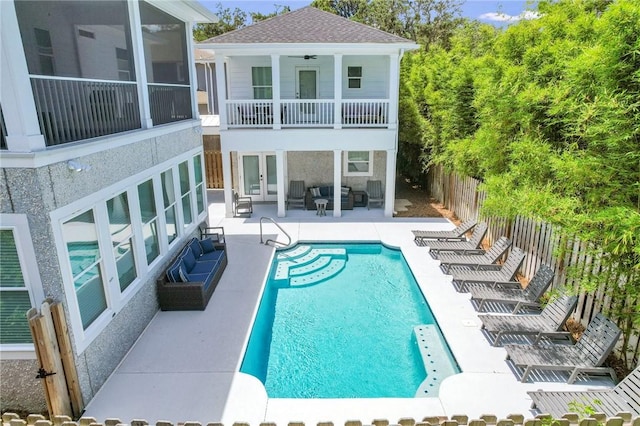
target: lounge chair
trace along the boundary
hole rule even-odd
[[[532,399],[532,408],[542,413],[547,413],[555,418],[559,418],[565,414],[572,411],[570,407],[573,404],[588,406],[592,407],[596,412],[602,412],[608,417],[616,416],[620,413],[629,413],[633,417],[640,416],[640,366],[634,369],[631,373],[613,388],[604,390],[570,391],[531,391],[527,392]]]
[[[571,373],[567,381],[572,384],[580,373],[609,374],[613,380],[617,380],[614,370],[609,367],[603,367],[603,363],[613,349],[622,332],[613,321],[598,313],[591,321],[582,335],[574,345],[557,344],[541,346],[527,345],[505,345],[508,360],[518,367],[524,369],[521,380],[525,382],[532,371],[537,370],[567,371]]]
[[[471,254],[467,255],[451,254],[446,253],[440,254],[438,258],[441,262],[440,266],[443,271],[448,274],[452,267],[465,267],[467,271],[468,269],[477,270],[481,269],[485,270],[494,268],[499,270],[500,266],[496,263],[511,245],[511,240],[505,237],[500,237],[492,246],[488,251],[483,254]]]
[[[504,335],[529,335],[534,337],[534,344],[537,344],[542,337],[567,337],[571,339],[571,333],[561,331],[564,324],[575,308],[577,304],[577,296],[568,296],[564,295],[547,304],[540,314],[514,315],[479,314],[478,317],[483,323],[482,327],[492,339],[491,344],[497,346]]]
[[[240,197],[238,193],[234,191],[233,196],[233,213],[234,217],[243,216],[248,216],[250,217],[253,212],[252,201],[251,197]]]
[[[421,240],[455,241],[466,241],[464,234],[472,229],[478,222],[474,219],[463,222],[452,230],[448,231],[433,231],[413,230],[414,239],[417,242]]]
[[[484,221],[476,225],[471,236],[468,241],[425,241],[421,240],[425,245],[429,247],[429,252],[432,257],[437,259],[442,252],[449,253],[454,253],[463,255],[468,254],[482,254],[486,252],[481,247],[482,241],[488,230],[488,226]]]
[[[367,205],[368,210],[374,204],[378,204],[381,208],[384,204],[384,195],[382,187],[382,182],[379,180],[368,180],[366,185]]]
[[[519,285],[514,279],[516,274],[524,260],[525,254],[522,250],[514,246],[505,261],[498,269],[490,270],[463,270],[453,269],[448,273],[453,276],[453,282],[459,292],[466,292],[468,283],[480,283],[485,285],[494,286],[498,283],[512,282],[512,284]]]
[[[291,180],[289,186],[289,192],[287,198],[286,206],[288,210],[292,206],[299,206],[306,210],[305,199],[306,191],[304,181],[300,180]]]
[[[480,283],[472,283],[466,287],[471,294],[471,301],[475,304],[478,311],[482,311],[488,302],[496,302],[502,305],[516,305],[511,313],[517,313],[522,307],[531,306],[539,306],[541,297],[550,286],[554,276],[554,272],[549,266],[542,264],[538,269],[526,288],[522,289],[520,283],[510,281],[506,282]]]

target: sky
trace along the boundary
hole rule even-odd
[[[529,1],[525,0],[464,0],[462,6],[462,16],[498,26],[503,26],[513,22],[532,17],[525,11],[528,7]],[[290,6],[291,10],[295,10],[306,6],[310,4],[312,0],[232,0],[228,1],[200,0],[200,3],[212,11],[216,11],[218,3],[222,4],[223,8],[235,9],[236,7],[247,12],[259,12],[265,14],[274,12],[277,6]]]

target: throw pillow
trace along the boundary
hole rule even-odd
[[[189,282],[189,278],[182,264],[180,264],[178,271],[179,276],[182,282]]]
[[[309,190],[311,190],[312,197],[316,198],[321,196],[320,189],[316,187],[313,187]]]
[[[189,247],[190,247],[193,253],[195,258],[198,259],[202,254],[202,249],[198,239],[197,238],[193,238],[189,243]]]
[[[204,238],[206,239],[200,240],[200,245],[204,253],[209,253],[215,251],[214,241],[209,238]]]
[[[180,260],[177,260],[171,267],[167,269],[166,275],[169,282],[180,282],[179,269],[181,264]]]
[[[344,197],[348,196],[350,189],[351,188],[345,187],[341,187],[341,196]]]

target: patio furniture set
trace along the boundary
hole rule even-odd
[[[493,309],[503,313],[477,314],[482,323],[482,330],[493,345],[499,345],[506,336],[521,336],[529,340],[523,344],[511,344],[503,345],[507,353],[506,359],[521,371],[521,381],[526,381],[534,371],[563,371],[569,374],[567,382],[572,383],[582,374],[608,374],[616,382],[616,375],[613,369],[604,365],[605,360],[612,351],[621,335],[621,331],[615,323],[600,313],[596,314],[578,340],[574,341],[570,333],[563,331],[564,324],[576,308],[578,297],[572,296],[549,297],[546,306],[541,310],[545,293],[553,281],[554,273],[552,267],[542,264],[524,289],[515,277],[525,258],[524,251],[512,245],[510,240],[502,236],[487,252],[481,248],[482,239],[487,230],[487,224],[470,220],[450,231],[413,231],[416,245],[429,247],[431,256],[440,260],[442,270],[452,276],[452,282],[457,291],[470,293],[472,305],[479,311]],[[466,240],[465,233],[474,230],[470,238]],[[517,314],[526,308],[527,314]],[[636,405],[640,399],[636,393]],[[539,312],[531,313],[534,309]]]
[[[305,182],[301,180],[291,180],[289,186],[289,191],[287,195],[287,208],[298,207],[308,210],[317,210],[317,215],[325,215],[327,210],[333,210],[335,201],[339,198],[334,192],[334,185],[325,184],[306,187]],[[340,196],[339,194],[341,210],[353,210],[354,207],[362,207],[366,206],[369,209],[375,205],[384,206],[384,194],[381,180],[368,180],[366,184],[366,190],[362,191],[354,191],[351,187],[345,186],[341,186]]]

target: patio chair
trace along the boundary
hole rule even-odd
[[[429,247],[429,252],[432,257],[437,259],[442,252],[449,252],[462,255],[471,254],[482,254],[486,252],[481,247],[482,241],[488,230],[488,226],[484,221],[476,225],[471,236],[468,241],[426,241],[425,245]]]
[[[382,187],[382,182],[379,180],[368,180],[366,185],[367,205],[368,210],[373,204],[377,204],[383,207],[384,203],[384,193]]]
[[[634,369],[631,373],[614,387],[610,389],[578,391],[531,391],[527,392],[532,399],[532,408],[542,413],[549,413],[553,418],[558,418],[571,411],[570,406],[574,404],[590,406],[597,412],[602,412],[608,417],[618,416],[619,413],[629,413],[633,417],[640,416],[640,366]]]
[[[233,213],[234,217],[243,216],[248,216],[250,217],[253,212],[252,201],[251,197],[240,197],[238,193],[234,191],[233,194]]]
[[[506,335],[526,335],[534,337],[534,344],[536,344],[544,337],[566,337],[573,341],[570,333],[562,331],[564,324],[575,308],[577,304],[577,296],[572,296],[564,295],[554,300],[546,305],[540,314],[513,315],[489,314],[479,314],[478,317],[483,323],[482,327],[492,339],[491,344],[494,346],[498,345],[502,337]]]
[[[511,313],[517,313],[522,307],[539,306],[541,296],[544,294],[551,284],[554,276],[554,271],[549,266],[542,264],[538,269],[524,290],[519,283],[511,281],[505,282],[481,282],[468,285],[468,290],[471,294],[471,300],[478,311],[482,311],[489,302],[499,303],[501,305],[516,305]]]
[[[518,286],[520,284],[514,280],[516,274],[524,260],[525,254],[522,250],[514,246],[504,263],[497,268],[493,265],[489,265],[491,270],[482,270],[483,265],[479,266],[479,270],[462,270],[454,269],[448,273],[453,276],[453,282],[459,292],[467,292],[467,285],[470,283],[480,283],[491,286],[495,286],[499,283],[505,283],[510,282]]]
[[[452,230],[448,231],[433,231],[413,230],[414,238],[415,241],[424,240],[453,241],[466,241],[464,234],[472,229],[478,222],[474,219],[462,223]]]
[[[306,192],[304,181],[300,180],[291,180],[289,186],[289,191],[286,204],[288,209],[292,206],[299,206],[306,210],[305,201],[305,190]]]
[[[598,313],[591,321],[577,342],[572,345],[560,344],[533,346],[535,345],[504,345],[507,352],[506,359],[519,368],[524,369],[521,380],[524,383],[533,370],[554,371],[565,371],[571,373],[566,383],[574,383],[579,373],[604,374],[609,374],[613,380],[617,380],[615,372],[612,368],[602,366],[605,360],[612,351],[622,332],[613,321]]]
[[[500,266],[496,263],[503,255],[511,245],[511,240],[503,236],[496,241],[489,250],[482,254],[470,254],[466,255],[442,253],[438,258],[441,262],[440,267],[447,275],[452,267],[465,267],[467,271],[470,269],[477,270],[481,268],[485,270],[494,268],[499,270]]]

